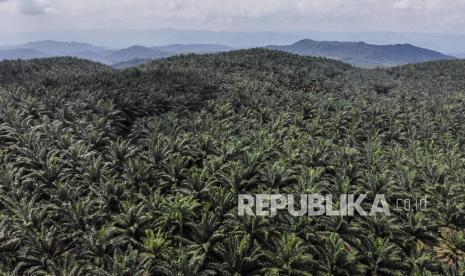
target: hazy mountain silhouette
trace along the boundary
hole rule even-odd
[[[50,55],[43,53],[33,49],[27,49],[20,48],[16,49],[10,49],[0,50],[0,60],[23,59],[28,59],[39,58],[50,57]]]
[[[125,68],[142,64],[154,60],[181,54],[190,54],[215,53],[233,50],[232,47],[219,44],[174,44],[153,47],[135,46],[119,50],[111,50],[87,43],[73,42],[65,42],[45,40],[25,44],[0,50],[0,59],[26,59],[59,56],[72,56],[113,65],[117,68]],[[301,55],[325,57],[360,66],[387,66],[411,63],[415,63],[445,59],[453,59],[453,57],[445,55],[439,52],[417,47],[409,44],[383,45],[375,45],[359,42],[317,41],[305,39],[292,44],[280,46],[276,45],[267,46],[266,48],[284,51]]]
[[[74,42],[66,42],[47,40],[43,40],[45,41],[40,41],[32,42],[17,46],[16,48],[33,49],[40,52],[55,56],[64,56],[73,55],[77,53],[90,53],[88,52],[97,53],[105,52],[105,48],[92,45],[88,43]]]
[[[199,54],[200,53],[215,53],[229,51],[235,49],[233,48],[228,46],[217,44],[172,44],[170,45],[169,45],[153,47],[153,49],[157,49],[163,51],[175,53],[180,54],[195,53]]]
[[[162,58],[171,56],[175,55],[175,53],[163,51],[162,50],[154,49],[142,46],[133,46],[128,48],[119,50],[112,53],[104,58],[112,64],[119,63],[136,59],[146,59],[150,60]]]
[[[308,39],[303,39],[291,45],[279,46],[269,45],[265,48],[279,50],[302,55],[324,57],[340,60],[354,65],[365,66],[384,66],[423,62],[446,59],[453,59],[454,57],[448,56],[438,52],[418,47],[408,44],[382,45],[374,45],[363,42],[350,42],[328,41],[316,41]]]
[[[215,53],[233,50],[231,47],[218,44],[175,44],[151,47],[140,46],[138,45],[127,48],[116,50],[112,50],[86,43],[74,42],[66,42],[47,40],[43,40],[20,45],[0,48],[0,60],[7,59],[26,59],[50,57],[69,56],[81,58],[113,65],[116,68],[125,68],[138,65],[149,62],[153,60],[181,54],[192,54]]]

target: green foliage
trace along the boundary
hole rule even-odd
[[[115,71],[100,65],[69,58],[6,62],[0,64],[0,274],[25,275],[462,275],[465,267],[464,229],[465,133],[465,85],[463,61],[438,62],[385,69],[365,70],[322,58],[307,58],[273,51],[253,49],[214,55],[191,55],[166,59],[133,69]],[[385,193],[392,207],[397,198],[417,199],[427,195],[431,208],[421,212],[394,211],[391,217],[293,217],[284,212],[272,217],[238,217],[236,196],[240,193],[330,193],[334,195],[362,192],[368,194]]]

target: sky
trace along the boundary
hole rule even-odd
[[[373,31],[455,33],[465,33],[465,0],[0,0],[0,33],[5,33],[85,29],[158,29],[163,28],[209,30],[236,31],[333,31],[340,32]]]

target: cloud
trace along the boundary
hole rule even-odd
[[[345,15],[356,17],[363,14],[368,15],[372,18],[379,21],[379,17],[388,17],[415,11],[425,11],[432,14],[439,13],[447,10],[456,13],[465,11],[464,5],[465,0],[393,0],[389,1],[381,0],[220,0],[97,0],[9,0],[13,1],[20,1],[23,13],[38,14],[50,11],[51,6],[49,2],[53,1],[53,13],[71,16],[87,16],[91,14],[103,18],[118,18],[124,21],[139,20],[146,18],[170,20],[196,20],[200,21],[219,20],[231,20],[258,19],[266,17],[270,18],[277,14],[284,15],[292,21],[297,16],[305,17],[309,20],[329,15],[329,18]]]
[[[53,29],[92,28],[164,28],[234,30],[267,30],[271,31],[306,30],[360,31],[367,30],[418,31],[463,32],[465,21],[465,0],[312,0],[147,0],[0,0],[0,29],[7,29],[12,27],[5,18],[6,14],[17,16],[18,25],[16,29]]]
[[[49,0],[19,0],[18,7],[19,12],[26,15],[39,15],[47,13],[50,11],[50,4]]]
[[[2,17],[4,17],[6,13],[10,13],[15,11],[16,9],[16,5],[15,0],[0,0],[0,25],[3,24],[2,19]]]
[[[464,8],[465,0],[452,0],[448,1],[436,0],[394,0],[393,3],[393,9],[403,11],[420,11],[432,13],[436,13],[444,11],[453,11],[457,8]]]
[[[417,1],[405,0],[398,0],[393,3],[393,8],[399,10],[407,10],[422,9],[422,3]]]

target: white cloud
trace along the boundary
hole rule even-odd
[[[15,10],[15,3],[11,0],[0,0],[0,14],[11,12]],[[0,24],[2,24],[2,20],[0,16]]]
[[[399,1],[395,1],[393,5],[394,9],[403,10],[407,10],[418,9],[421,7],[418,5],[422,3],[420,2],[419,4],[418,1],[404,0],[397,0]],[[415,3],[416,2],[418,3]]]
[[[395,2],[394,0],[393,8],[397,10],[407,10],[415,11],[413,10],[422,11],[433,11],[436,9],[441,9],[445,6],[443,1],[433,0],[396,0]],[[460,3],[463,0],[458,0],[454,1],[451,1],[451,3],[456,2]]]
[[[26,15],[44,15],[23,19],[30,26],[40,28],[107,28],[179,28],[253,30],[286,30],[299,29],[348,31],[373,30],[462,32],[465,24],[465,0],[298,0],[8,0],[0,0],[0,13],[18,13]],[[8,23],[0,15],[0,27]],[[40,25],[35,25],[34,20],[40,23]]]
[[[166,19],[206,20],[226,18],[232,19],[257,18],[281,14],[286,14],[291,18],[296,15],[326,15],[351,14],[355,16],[368,10],[374,17],[380,14],[387,16],[394,15],[400,11],[406,11],[425,10],[433,14],[439,11],[460,7],[456,12],[465,12],[465,0],[395,0],[391,1],[379,0],[220,0],[101,0],[97,1],[93,0],[9,0],[18,2],[21,13],[32,14],[38,14],[53,11],[62,14],[76,15],[98,14],[102,17],[110,16],[117,16],[124,20],[136,20],[142,17],[154,17]]]
[[[48,13],[50,10],[50,4],[51,4],[49,0],[20,0],[18,4],[18,9],[20,13],[27,15],[38,15]]]

